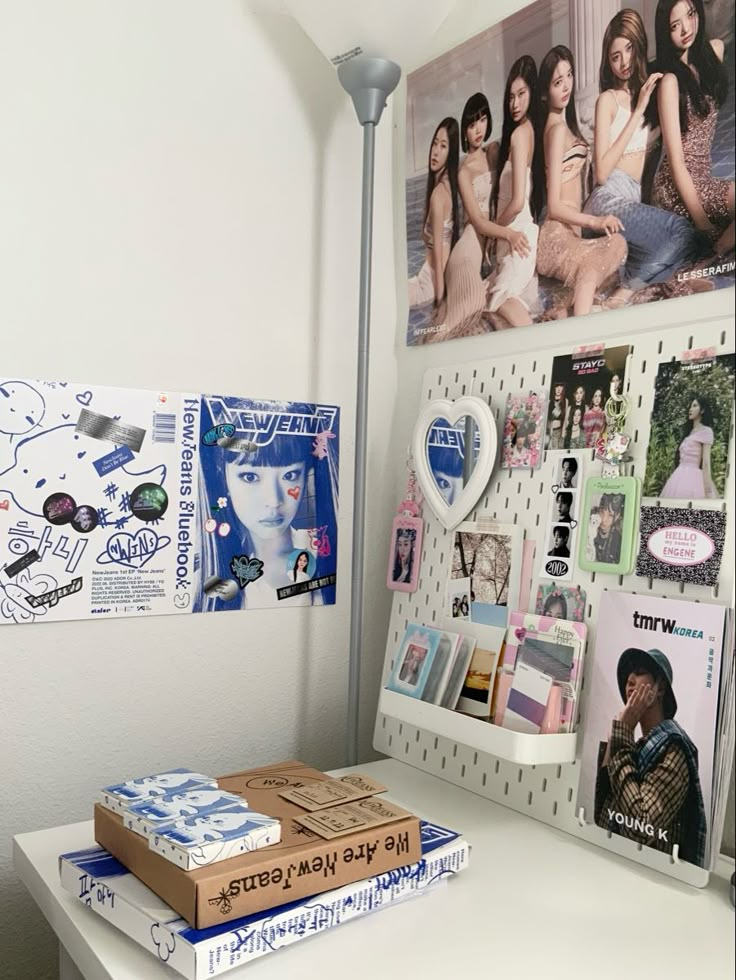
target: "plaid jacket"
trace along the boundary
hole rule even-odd
[[[704,867],[707,833],[707,824],[699,778],[697,749],[683,729],[674,720],[664,720],[645,737],[635,743],[633,730],[616,719],[613,723],[609,748],[610,759],[607,767],[600,766],[596,783],[595,822],[607,830],[670,854],[674,844],[678,844],[681,859]]]

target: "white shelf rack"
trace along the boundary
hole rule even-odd
[[[700,888],[708,884],[708,871],[612,834],[580,818],[576,808],[582,737],[577,740],[576,755],[567,762],[524,765],[525,754],[499,742],[492,726],[440,709],[382,690],[374,733],[374,749],[580,838]],[[631,345],[632,353],[627,376],[627,392],[633,401],[626,430],[633,435],[631,474],[644,477],[655,378],[659,363],[680,359],[685,350],[712,347],[719,353],[734,352],[732,320],[721,319],[614,337],[608,346]],[[482,361],[430,369],[424,375],[420,405],[437,398],[455,398],[471,393],[487,399],[501,427],[507,393],[548,388],[553,356],[570,353],[571,345],[492,357]],[[420,580],[415,594],[395,593],[387,638],[382,687],[386,684],[400,639],[409,621],[431,625],[443,619],[443,601],[452,537],[424,507],[425,531]],[[526,538],[537,542],[545,530],[552,462],[550,457],[538,471],[496,469],[476,510],[468,516],[469,521],[484,517],[521,524]],[[732,604],[734,557],[733,527],[730,519],[720,581],[715,588],[647,580],[636,576],[607,576],[578,570],[575,583],[587,592],[586,622],[588,626],[587,671],[593,662],[598,604],[605,589]],[[733,495],[733,436],[732,432],[726,501]],[[539,581],[535,559],[534,595]],[[587,343],[603,342],[604,337],[592,337]],[[580,709],[585,712],[585,692]]]

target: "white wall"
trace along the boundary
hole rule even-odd
[[[361,151],[361,130],[331,68],[292,21],[254,17],[240,0],[103,3],[93,0],[0,2],[0,129],[4,135],[0,163],[0,375],[160,389],[207,391],[335,403],[343,407],[338,605],[327,608],[71,623],[41,628],[2,626],[0,638],[0,977],[46,980],[56,974],[54,938],[11,868],[11,836],[19,832],[90,818],[95,790],[118,776],[183,763],[212,774],[296,756],[324,768],[345,763],[346,704]],[[381,377],[380,397],[374,398],[373,432],[385,431],[393,409],[393,288],[376,296],[374,362]],[[378,135],[377,235],[388,241],[393,230],[388,202],[391,122]],[[387,621],[388,598],[382,588],[368,606],[374,621]],[[375,486],[370,509],[386,513],[391,490]],[[391,283],[393,257],[376,259],[376,276]],[[370,449],[374,467],[385,451],[381,442]],[[366,746],[373,719],[365,718]]]
[[[183,762],[214,772],[296,756],[326,768],[344,762],[349,600],[349,554],[361,151],[360,127],[330,68],[299,30],[284,19],[251,16],[244,0],[101,3],[97,0],[0,0],[0,127],[4,137],[0,161],[0,375],[60,377],[100,384],[332,401],[343,408],[338,604],[333,608],[71,623],[52,627],[2,627],[0,646],[0,978],[46,980],[56,975],[54,938],[11,868],[10,839],[14,833],[89,818],[96,789],[118,775]],[[405,349],[404,84],[390,113],[378,130],[373,309],[367,579],[361,722],[362,757],[369,757],[391,595],[384,588],[389,526],[406,478],[401,466],[413,423],[422,373],[432,365],[489,356],[489,338],[409,350]],[[488,26],[486,6],[462,0],[427,52],[427,60]],[[733,294],[666,306],[668,316],[724,315]],[[548,326],[493,338],[499,348],[548,343]],[[644,327],[649,315],[642,310],[605,317],[612,329]],[[494,20],[522,7],[522,0],[496,0]],[[592,328],[583,321],[561,328],[573,338]]]

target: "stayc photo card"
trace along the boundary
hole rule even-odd
[[[734,4],[724,0],[632,0],[610,17],[592,0],[574,0],[563,10],[552,0],[539,0],[410,74],[407,83],[406,156],[406,217],[408,260],[408,346],[426,344],[734,286]]]

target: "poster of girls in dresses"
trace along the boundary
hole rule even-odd
[[[734,399],[735,355],[729,354],[698,362],[668,362],[659,365],[655,389],[643,492],[645,496],[692,501],[723,498],[725,494],[731,421]]]
[[[734,252],[734,4],[729,0],[539,0],[407,76],[406,187],[409,310],[407,345],[427,344],[733,286],[736,267]]]
[[[627,362],[630,350],[626,345],[594,352],[587,351],[583,348],[569,355],[556,356],[553,360],[544,447],[549,450],[578,450],[595,448],[597,441],[605,435],[606,427],[605,405],[609,397],[624,393]]]

